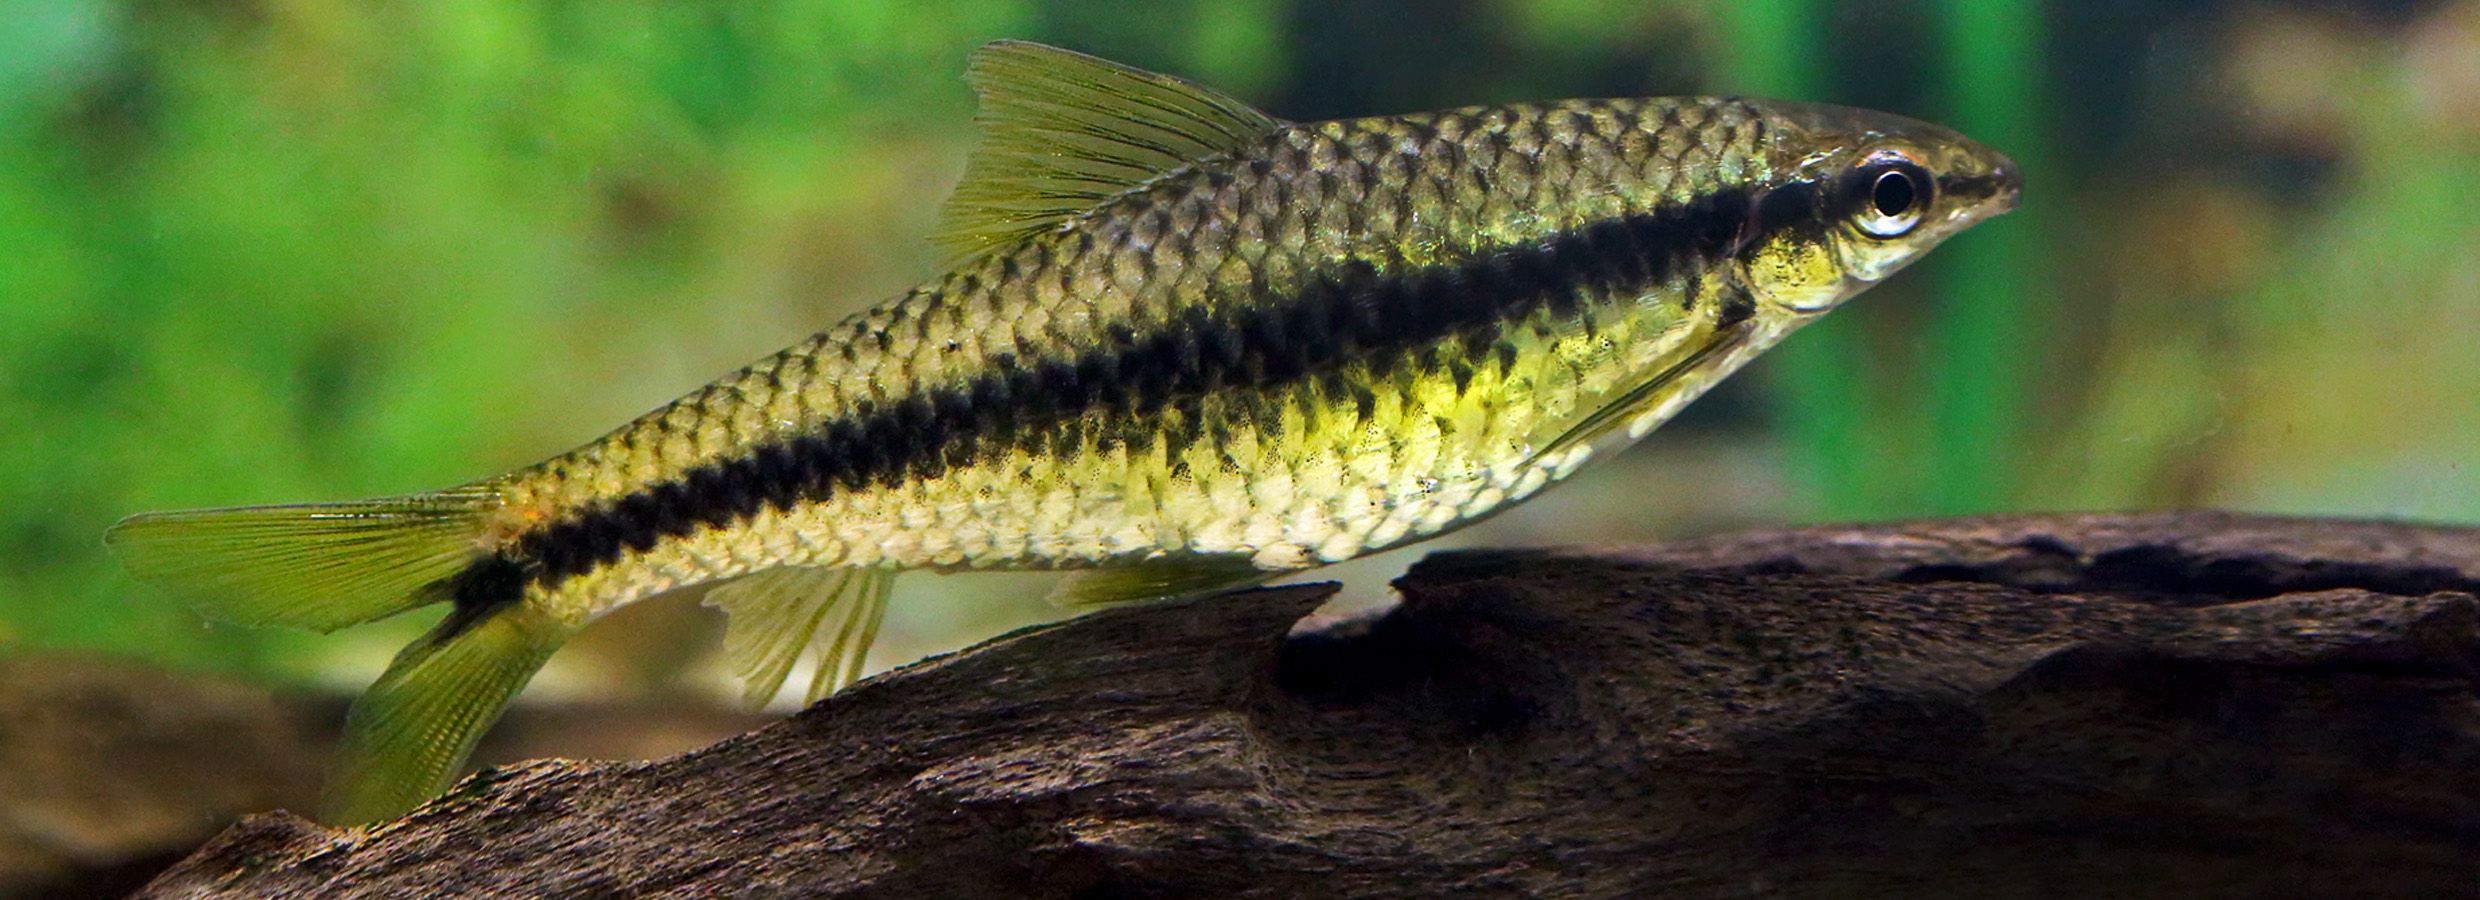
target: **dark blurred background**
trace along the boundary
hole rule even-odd
[[[538,460],[932,275],[940,254],[923,239],[973,137],[964,56],[993,37],[1038,39],[1198,79],[1297,120],[1569,96],[1737,93],[1863,104],[1944,122],[2014,155],[2027,173],[2022,212],[1976,229],[1779,349],[1627,456],[1451,542],[1529,544],[1648,539],[1759,524],[2009,511],[2192,507],[2480,521],[2480,1],[1794,0],[1698,3],[1657,0],[1168,0],[965,0],[912,4],[762,0],[506,0],[379,4],[300,0],[0,0],[0,648],[87,648],[302,690],[356,691],[423,622],[395,621],[328,638],[209,625],[120,575],[98,545],[107,524],[140,509],[362,497],[446,486]],[[713,664],[714,619],[679,599],[622,614],[555,661],[530,698],[724,703],[731,688]],[[1051,617],[1038,578],[905,578],[874,669]],[[1336,569],[1359,603],[1380,600],[1401,553]]]

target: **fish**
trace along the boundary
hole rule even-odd
[[[611,610],[694,584],[728,616],[724,652],[752,702],[765,702],[807,661],[812,701],[855,679],[901,571],[1068,570],[1056,598],[1076,608],[1215,594],[1443,534],[1503,510],[1633,443],[1760,352],[1969,227],[2015,207],[2021,179],[2010,159],[1949,129],[1892,114],[1808,103],[1713,97],[1572,100],[1302,123],[1283,121],[1208,86],[1037,43],[1001,40],[976,50],[967,66],[981,134],[936,235],[954,261],[944,274],[567,452],[531,466],[442,491],[356,501],[144,513],[121,521],[105,537],[128,571],[219,620],[327,632],[441,603],[446,617],[402,651],[353,706],[322,804],[325,821],[358,825],[402,815],[445,790],[487,727],[563,641]]]

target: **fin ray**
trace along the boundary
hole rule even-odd
[[[980,99],[981,142],[969,159],[965,175],[944,209],[938,242],[964,255],[1005,245],[1052,226],[1165,173],[1212,156],[1232,153],[1279,127],[1282,123],[1227,95],[1178,78],[1128,67],[1076,52],[1025,41],[997,41],[974,53],[966,76]]]
[[[1247,557],[1189,556],[1171,557],[1126,564],[1077,570],[1057,585],[1049,597],[1054,604],[1070,609],[1086,609],[1223,592],[1261,582],[1284,573],[1259,568]]]
[[[1631,387],[1617,398],[1600,406],[1594,413],[1539,446],[1526,460],[1528,467],[1543,458],[1565,452],[1577,445],[1593,441],[1645,410],[1647,403],[1683,377],[1704,368],[1707,362],[1724,356],[1747,340],[1754,329],[1749,323],[1742,324],[1711,335],[1676,361],[1660,370],[1652,377]]]
[[[402,651],[378,680],[353,704],[322,802],[322,817],[333,824],[361,824],[397,817],[439,794],[452,782],[483,733],[571,631],[539,611],[523,605],[507,605],[473,615],[461,610]]]
[[[134,577],[160,586],[211,617],[253,626],[275,625],[328,632],[446,599],[443,583],[478,557],[486,518],[500,504],[497,493],[479,485],[445,492],[349,502],[188,510],[139,514],[109,528],[104,539]]]
[[[858,681],[867,657],[884,617],[886,596],[892,583],[892,576],[882,576],[847,585],[858,594],[838,604],[844,615],[832,640],[818,646],[821,650],[804,700],[805,704],[813,704],[845,686]]]
[[[894,572],[880,569],[785,566],[753,573],[713,589],[703,602],[728,614],[724,651],[735,673],[744,680],[743,701],[751,707],[762,706],[779,692],[795,666],[807,656],[816,668],[805,696],[812,702],[856,679],[880,623]]]

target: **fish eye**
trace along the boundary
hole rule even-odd
[[[1903,154],[1889,151],[1871,155],[1854,172],[1856,220],[1862,231],[1874,237],[1893,238],[1907,234],[1919,225],[1929,204],[1932,183],[1919,165]]]
[[[1875,212],[1882,217],[1900,217],[1911,209],[1915,192],[1908,176],[1899,171],[1890,171],[1879,174],[1872,195]]]

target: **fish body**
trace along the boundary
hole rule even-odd
[[[819,663],[813,697],[852,677],[883,609],[888,576],[900,570],[1075,569],[1067,599],[1097,604],[1220,590],[1430,537],[1499,511],[1639,437],[1780,338],[1969,225],[2013,206],[2017,177],[2004,157],[1939,127],[1863,110],[1713,97],[1572,101],[1297,124],[1279,122],[1203,87],[1038,45],[1002,41],[977,54],[972,77],[984,103],[985,141],[948,212],[960,263],[946,274],[548,462],[447,492],[363,502],[133,516],[109,536],[134,571],[240,621],[331,629],[437,601],[453,604],[451,617],[406,652],[355,709],[329,815],[357,822],[398,814],[441,788],[489,721],[565,636],[612,609],[683,586],[728,580],[711,596],[734,617],[725,648],[762,701],[804,656]]]

